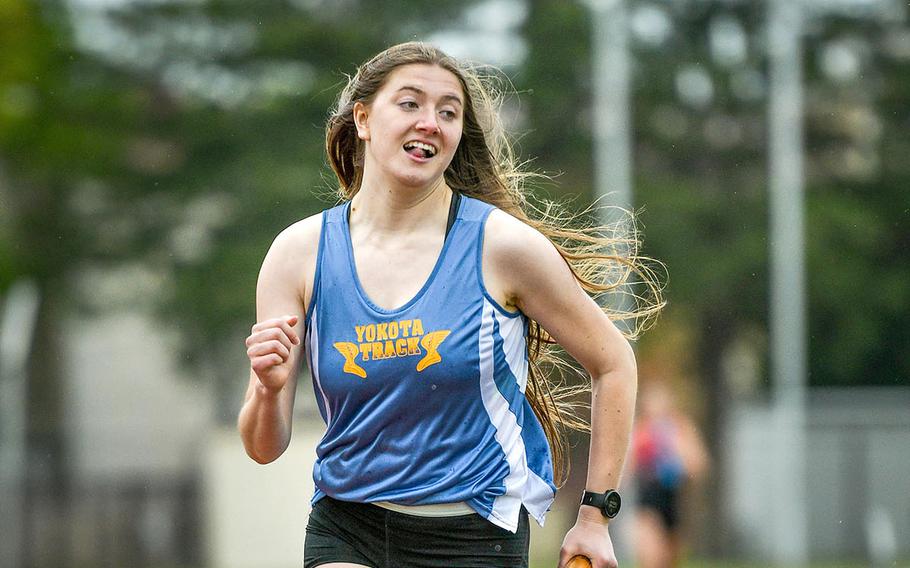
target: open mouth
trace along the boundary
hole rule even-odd
[[[404,144],[403,149],[414,157],[425,159],[432,158],[437,152],[437,148],[432,145],[417,141],[410,141]]]

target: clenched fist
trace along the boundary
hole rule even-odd
[[[300,344],[300,338],[294,329],[300,318],[295,315],[274,318],[259,322],[252,326],[251,333],[246,339],[247,353],[251,363],[251,367],[264,387],[273,392],[278,392],[285,386],[291,373],[291,366],[290,361],[293,347]]]

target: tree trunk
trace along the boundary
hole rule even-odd
[[[702,323],[697,355],[706,399],[704,422],[706,444],[712,460],[711,474],[705,485],[707,512],[705,516],[703,552],[711,556],[724,555],[733,536],[728,533],[729,526],[724,505],[724,489],[727,473],[724,469],[725,428],[726,410],[730,402],[723,375],[722,358],[730,341],[734,326],[733,320],[727,315],[714,311],[706,313]]]
[[[26,442],[27,477],[25,498],[26,524],[24,531],[23,556],[27,567],[63,567],[67,565],[69,472],[66,447],[64,414],[66,385],[63,379],[64,358],[59,287],[54,281],[40,284],[42,301],[35,326],[35,342],[29,358],[27,391]]]

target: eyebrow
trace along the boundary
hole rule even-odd
[[[418,87],[409,85],[406,85],[399,88],[397,92],[406,91],[412,91],[420,95],[426,95],[425,91],[424,91]],[[456,102],[463,107],[463,103],[460,97],[454,94],[449,93],[442,96],[440,100],[447,101],[452,101]]]

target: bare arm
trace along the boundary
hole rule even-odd
[[[637,374],[634,355],[630,345],[600,308],[581,288],[557,250],[543,235],[501,212],[494,211],[489,219],[484,248],[484,275],[491,293],[504,299],[507,307],[515,306],[539,323],[592,377],[592,429],[586,489],[599,492],[618,488],[631,433],[637,387]],[[582,554],[592,559],[595,567],[617,566],[605,519],[597,509],[581,505],[576,524],[566,537],[560,559],[561,566],[573,555]]]
[[[321,216],[315,216],[293,225],[277,237],[263,262],[257,285],[257,321],[246,341],[247,353],[250,360],[250,378],[243,405],[238,416],[238,428],[247,453],[253,460],[264,464],[275,460],[284,452],[290,442],[294,401],[302,348],[303,315],[312,285]]]

